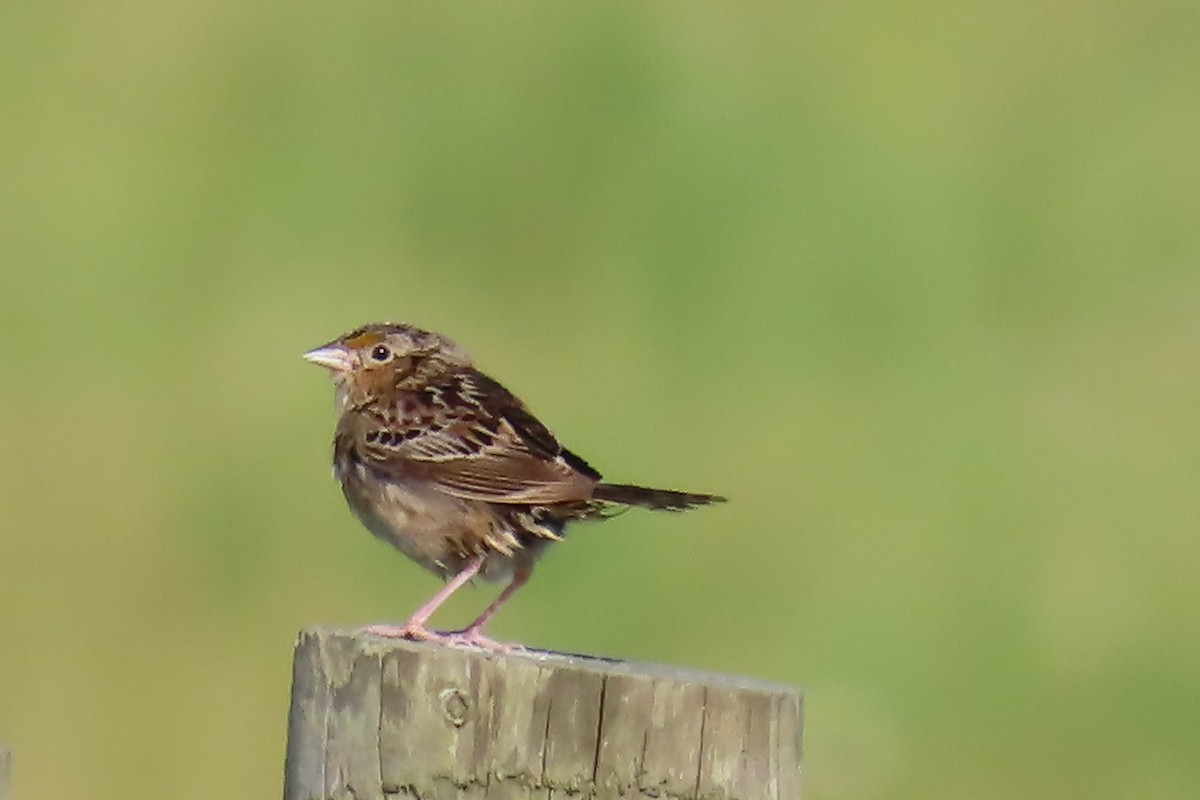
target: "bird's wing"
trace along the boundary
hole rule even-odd
[[[398,400],[396,423],[380,421],[363,427],[359,438],[364,451],[375,465],[404,476],[428,480],[444,493],[465,499],[518,504],[551,504],[589,500],[601,475],[576,455],[562,447],[553,434],[532,415],[519,400],[499,384],[476,370],[466,370],[419,394]]]

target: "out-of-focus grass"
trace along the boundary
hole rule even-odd
[[[1200,149],[1195,6],[1185,3],[967,7],[949,3],[779,8],[378,3],[156,4],[137,2],[0,5],[0,323],[6,370],[0,389],[0,737],[14,746],[20,798],[260,798],[279,792],[291,638],[302,624],[401,618],[436,584],[357,528],[327,474],[331,390],[299,352],[367,319],[404,318],[451,333],[535,408],[567,442],[614,478],[728,492],[731,505],[676,518],[635,513],[575,532],[495,625],[497,634],[545,646],[749,673],[807,687],[807,790],[818,798],[1193,798],[1200,793],[1195,731],[1200,709],[1198,478],[1200,474]],[[489,596],[482,589],[454,600],[444,621],[465,620]]]

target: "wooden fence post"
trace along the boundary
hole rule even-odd
[[[364,636],[357,632],[313,628],[302,631],[295,652],[284,783],[284,800],[390,800],[394,798],[498,800],[552,799],[593,800],[799,800],[802,696],[795,688],[724,675],[537,651],[500,655],[467,649]]]
[[[9,800],[10,796],[11,752],[8,748],[0,743],[0,800]]]

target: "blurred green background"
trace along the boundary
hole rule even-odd
[[[403,619],[438,583],[366,534],[348,514],[328,470],[332,388],[299,353],[367,320],[406,319],[450,334],[610,478],[730,494],[731,505],[681,516],[628,513],[600,527],[577,528],[494,625],[494,634],[534,645],[748,674],[805,686],[808,798],[1194,798],[1200,796],[1200,373],[1200,7],[1194,3],[886,4],[319,3],[13,2],[0,4],[0,324],[6,368],[0,391],[0,737],[14,748],[18,798],[274,798],[280,791],[292,639],[302,625]],[[490,587],[459,595],[437,621],[462,624],[492,596]]]

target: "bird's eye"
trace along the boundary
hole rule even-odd
[[[380,344],[375,346],[371,351],[371,357],[374,361],[382,363],[387,361],[391,355],[390,349],[384,345]]]

